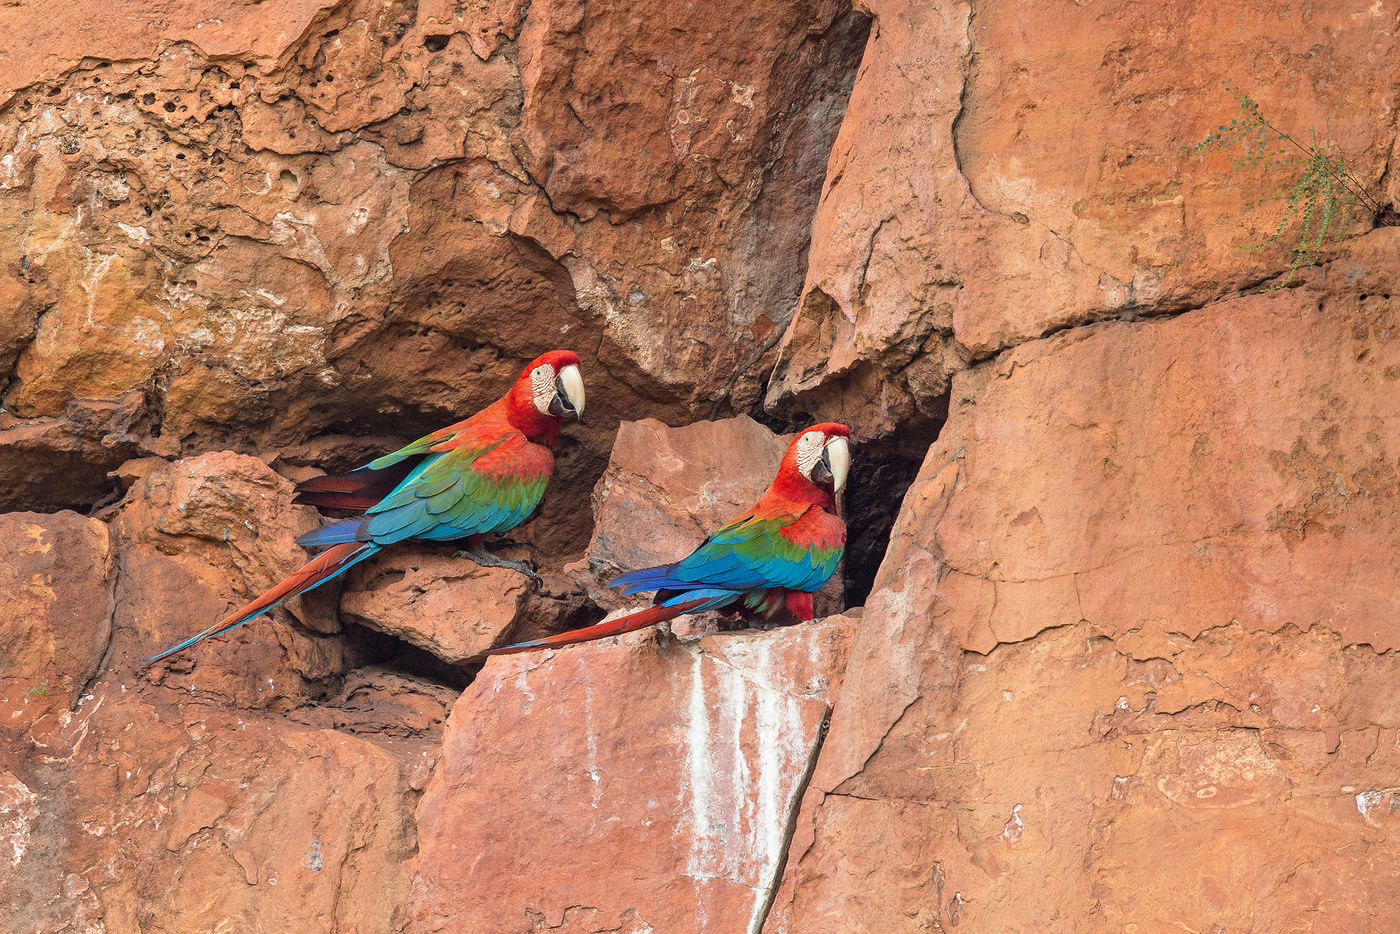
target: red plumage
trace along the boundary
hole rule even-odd
[[[623,634],[654,624],[672,619],[694,609],[706,601],[695,600],[669,606],[654,605],[618,618],[543,638],[485,651],[471,657],[468,661],[481,661],[490,656],[513,654],[537,648],[551,648]]]

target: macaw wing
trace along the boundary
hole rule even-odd
[[[363,467],[348,473],[316,477],[297,484],[293,503],[323,508],[332,508],[362,512],[373,506],[394,490],[421,462],[420,458],[402,460],[389,466],[374,470]]]
[[[443,453],[430,456],[391,493],[367,511],[360,535],[381,545],[414,537],[445,540],[511,529],[525,520],[537,508],[552,470],[553,458],[548,448],[532,442],[513,429],[483,444],[464,444]]]
[[[664,588],[671,588],[673,584],[698,585],[741,591],[779,587],[796,590],[816,590],[832,575],[840,559],[841,551],[794,543],[783,531],[800,522],[810,507],[805,505],[761,515],[750,514],[720,529],[687,557],[670,568]]]
[[[472,419],[466,419],[422,437],[398,450],[380,457],[350,472],[313,478],[297,485],[294,503],[364,512],[398,489],[415,469],[423,466],[426,459],[435,453],[464,449],[470,450],[482,448],[482,444],[473,435]]]
[[[433,432],[418,439],[398,450],[382,456],[363,466],[360,470],[379,470],[395,464],[408,458],[463,449],[478,450],[483,446],[483,440],[476,432],[478,428],[478,414]],[[499,438],[491,440],[498,442]]]

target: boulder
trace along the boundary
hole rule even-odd
[[[746,931],[761,919],[784,858],[790,814],[822,736],[830,687],[839,678],[853,626],[846,618],[777,630],[715,635],[684,644],[651,631],[562,651],[493,658],[458,701],[448,722],[442,754],[418,810],[419,847],[405,929],[412,932],[475,930],[523,934],[545,928],[567,931]]]
[[[501,634],[515,624],[533,593],[533,585],[523,574],[507,568],[485,567],[451,553],[419,550],[411,544],[380,553],[351,571],[339,609],[346,620],[401,638],[449,662],[460,662],[498,642]]]

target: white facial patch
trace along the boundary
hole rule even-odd
[[[531,371],[530,376],[533,402],[539,413],[549,415],[549,408],[555,394],[555,370],[550,364],[542,364]]]
[[[800,436],[797,442],[795,456],[797,468],[802,475],[810,480],[812,471],[821,458],[826,440],[824,433],[819,431],[810,431]]]

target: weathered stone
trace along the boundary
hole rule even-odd
[[[0,728],[21,733],[42,719],[59,715],[71,708],[98,670],[110,638],[113,602],[114,555],[106,524],[68,512],[55,514],[11,513],[0,515],[0,594],[0,633],[4,633],[4,649],[0,653]]]
[[[645,410],[683,419],[755,404],[773,349],[792,311],[823,167],[864,41],[866,20],[835,0],[790,0],[683,14],[664,7],[583,11],[571,1],[409,5],[388,0],[279,0],[224,9],[130,10],[121,27],[98,35],[95,6],[65,11],[62,43],[42,6],[26,4],[0,12],[0,54],[8,64],[0,148],[0,267],[0,403],[27,423],[61,416],[69,400],[144,392],[152,417],[133,437],[137,447],[105,460],[84,448],[79,467],[98,478],[128,456],[294,447],[326,433],[387,434],[395,446],[481,408],[539,351],[564,344],[588,356],[592,425],[579,433],[580,499],[601,472],[615,421]],[[545,521],[536,533],[561,554],[581,552],[588,529]],[[35,488],[73,465],[38,458]],[[67,427],[57,424],[43,438],[61,452]],[[716,34],[711,16],[730,18],[738,32]],[[644,178],[628,174],[655,157]]]
[[[1373,928],[1393,909],[1395,847],[1383,828],[1391,794],[1393,702],[1399,608],[1390,580],[1400,541],[1399,303],[1391,298],[1396,231],[1375,231],[1297,290],[1238,298],[1163,321],[1107,323],[1024,345],[957,378],[949,422],[910,493],[865,614],[798,828],[783,899],[768,925],[771,931],[917,931],[958,922],[978,930],[1042,927],[1057,918],[1074,927],[1278,927],[1307,914],[1317,931]],[[1345,879],[1345,889],[1321,895],[1322,879]],[[1096,373],[1092,392],[1078,384],[1084,373]],[[886,858],[863,859],[878,844]]]
[[[840,674],[851,631],[849,620],[837,619],[762,633],[715,635],[684,644],[649,633],[554,652],[493,659],[462,696],[448,721],[443,754],[418,810],[419,854],[415,863],[406,930],[528,932],[544,926],[571,931],[745,931],[761,916],[783,856],[786,821],[826,722],[828,683]],[[520,804],[504,819],[496,807],[503,795]]]
[[[45,510],[88,507],[114,494],[110,471],[145,448],[136,423],[144,417],[144,403],[139,391],[125,394],[117,400],[75,400],[69,403],[64,417],[17,420],[0,413],[0,508],[23,507]]]
[[[1251,294],[1289,265],[1291,238],[1255,252],[1280,216],[1243,207],[1289,186],[1289,171],[1181,151],[1238,113],[1220,80],[1239,81],[1280,128],[1338,154],[1377,201],[1333,230],[1392,223],[1399,192],[1395,12],[1384,4],[1250,6],[1227,0],[1170,11],[1119,4],[828,2],[597,5],[570,0],[247,0],[106,6],[18,1],[0,12],[0,510],[80,508],[97,514],[0,518],[11,649],[0,669],[0,923],[25,931],[342,930],[784,931],[1123,930],[1381,930],[1395,915],[1397,504],[1396,236],[1375,230],[1284,293]],[[636,424],[615,425],[648,415],[679,425],[768,407],[794,429],[813,415],[849,422],[859,441],[850,506],[863,589],[903,481],[894,456],[920,458],[945,416],[951,418],[905,503],[798,819],[789,818],[831,688],[849,620],[676,644],[662,633],[489,663],[458,705],[431,789],[444,717],[469,673],[338,618],[337,584],[146,673],[137,665],[306,561],[293,537],[318,521],[261,462],[228,454],[168,464],[181,456],[237,448],[294,477],[353,467],[491,402],[537,352],[561,344],[584,355],[590,419],[565,431],[542,514],[491,549],[539,563],[547,584],[522,602],[505,586],[486,593],[509,641],[592,621],[616,569],[674,560],[758,495],[773,437],[740,421],[675,430]],[[494,573],[457,581],[439,551],[405,545],[350,579],[343,610],[456,658],[485,636],[460,629]],[[764,912],[784,852],[783,885]]]
[[[1388,115],[1397,100],[1388,67],[1400,58],[1396,31],[1343,7],[1259,10],[1229,1],[1192,7],[1165,31],[1156,10],[1051,4],[1029,14],[1019,2],[959,3],[869,2],[876,25],[837,140],[817,214],[801,304],[788,329],[767,404],[841,419],[865,436],[889,434],[918,411],[938,415],[950,375],[974,359],[1063,327],[1111,316],[1163,312],[1194,306],[1275,276],[1290,264],[1295,239],[1248,251],[1275,232],[1280,213],[1245,207],[1289,187],[1294,176],[1271,163],[1231,168],[1241,151],[1200,158],[1185,150],[1241,113],[1222,84],[1242,82],[1234,63],[1252,63],[1246,90],[1279,127],[1307,144],[1311,128],[1334,143],[1362,184],[1376,189],[1397,139]],[[1362,232],[1373,224],[1370,210],[1338,219],[1343,230]],[[1327,47],[1325,61],[1307,51]]]
[[[15,930],[55,932],[79,923],[93,930],[213,930],[235,917],[280,930],[388,931],[406,892],[405,859],[413,849],[412,808],[428,772],[422,746],[400,749],[365,738],[195,702],[178,707],[179,692],[108,681],[67,721],[65,733],[34,749],[18,780],[5,772],[18,748],[0,750],[0,894],[6,905],[6,925]]]
[[[311,559],[311,554],[295,544],[295,537],[319,525],[314,509],[292,505],[292,485],[256,459],[226,452],[178,461],[135,482],[112,523],[120,548],[123,571],[117,602],[112,664],[129,675],[146,658],[209,626],[235,607],[259,595]],[[151,675],[186,689],[224,698],[245,707],[282,706],[319,691],[319,682],[345,672],[359,656],[355,644],[334,636],[339,630],[333,585],[288,602],[284,607],[160,664]],[[287,612],[303,625],[295,628],[282,622]]]
[[[352,570],[340,603],[341,614],[348,620],[399,637],[449,662],[460,662],[496,643],[501,633],[514,624],[531,596],[532,586],[524,574],[505,568],[481,567],[470,560],[447,553],[419,551],[411,545],[380,554]]]

